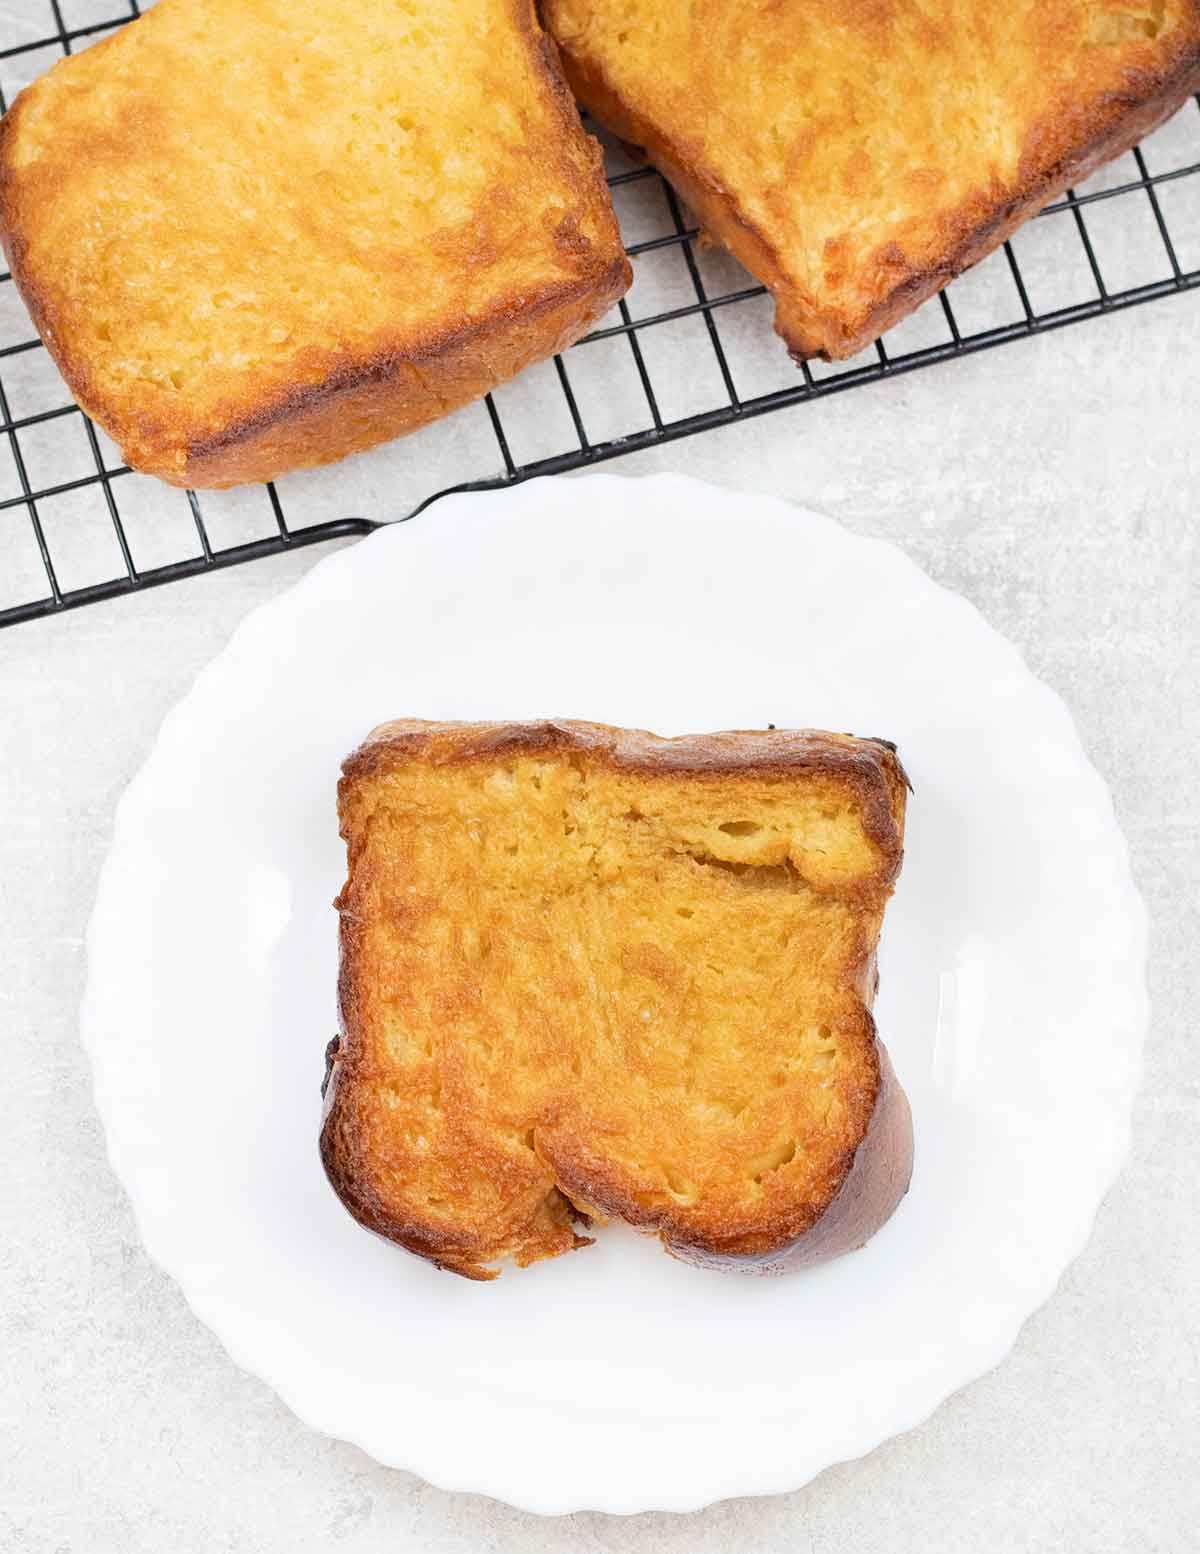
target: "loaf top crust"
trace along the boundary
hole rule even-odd
[[[430,398],[422,366],[465,340],[471,344],[483,390],[505,372],[489,373],[489,343],[501,330],[575,294],[592,297],[625,263],[595,141],[588,137],[528,0],[163,0],[145,16],[55,67],[21,94],[0,125],[0,228],[14,275],[43,337],[80,402],[120,441],[131,463],[164,472],[239,432],[284,416],[316,392],[386,375],[409,375],[417,397]]]

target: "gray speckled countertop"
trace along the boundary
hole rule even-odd
[[[952,1399],[923,1427],[783,1498],[727,1503],[695,1516],[540,1520],[479,1498],[442,1493],[302,1427],[262,1384],[240,1373],[140,1249],[128,1204],[108,1168],[75,1023],[84,970],[82,938],[117,796],[142,759],[162,716],[249,608],[287,586],[319,558],[309,550],[0,635],[0,1038],[6,1089],[0,1229],[0,1548],[29,1554],[299,1554],[303,1551],[542,1554],[615,1548],[637,1554],[1029,1551],[1101,1554],[1194,1550],[1200,1518],[1200,1301],[1200,1043],[1200,791],[1195,776],[1200,720],[1200,294],[1193,294],[627,459],[624,472],[679,468],[715,481],[780,493],[903,546],[939,580],[966,594],[1069,702],[1092,757],[1110,782],[1154,922],[1150,975],[1154,1017],[1131,1162],[1101,1211],[1090,1245],[999,1370]]]

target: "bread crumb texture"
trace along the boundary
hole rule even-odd
[[[629,284],[596,144],[584,131],[529,0],[308,0],[163,0],[141,19],[53,69],[21,94],[0,128],[0,224],[15,276],[41,332],[80,402],[117,439],[130,463],[181,483],[224,485],[330,459],[425,423],[571,341]]]
[[[544,0],[543,11],[580,98],[619,134],[640,145],[678,185],[699,217],[776,295],[778,329],[797,355],[849,356],[1009,234],[1017,222],[1152,128],[1200,86],[1200,0],[712,0]]]
[[[391,725],[348,763],[339,798],[350,873],[341,897],[343,1033],[322,1145],[332,1180],[358,1218],[449,1268],[483,1278],[500,1256],[526,1263],[583,1245],[573,1219],[620,1216],[681,1247],[734,1256],[778,1248],[807,1232],[843,1184],[875,1109],[881,1075],[869,1004],[879,923],[899,865],[905,782],[889,746],[822,735],[736,735],[664,742],[583,725],[519,726],[512,735],[466,726]]]

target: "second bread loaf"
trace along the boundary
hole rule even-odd
[[[34,321],[81,406],[117,440],[128,463],[179,485],[228,486],[326,462],[419,427],[571,343],[626,289],[630,277],[594,141],[586,135],[529,0],[307,0],[163,0],[142,18],[59,65],[21,94],[0,125],[0,236]]]
[[[568,76],[584,104],[615,133],[642,149],[682,193],[702,225],[766,285],[776,300],[776,327],[796,357],[851,357],[1004,239],[1057,194],[1142,138],[1200,86],[1200,0],[754,0],[544,0],[543,14],[563,53]]]

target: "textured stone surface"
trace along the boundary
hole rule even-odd
[[[1085,744],[1112,787],[1154,921],[1150,980],[1155,1012],[1131,1163],[1102,1210],[1090,1246],[999,1370],[952,1399],[922,1428],[784,1498],[726,1503],[698,1516],[540,1520],[478,1498],[443,1494],[302,1427],[264,1386],[240,1373],[140,1249],[128,1206],[108,1167],[76,1031],[85,924],[118,793],[142,760],[161,718],[247,609],[285,587],[318,559],[312,550],[2,634],[0,644],[0,1038],[7,1087],[0,1201],[0,1547],[28,1554],[297,1554],[314,1550],[545,1553],[619,1548],[637,1554],[1020,1550],[1099,1554],[1192,1550],[1200,1517],[1197,1320],[1200,1100],[1195,1011],[1200,1001],[1200,789],[1200,674],[1200,296],[1193,295],[686,442],[616,465],[627,473],[664,467],[782,494],[903,545],[930,573],[969,596],[1073,707]]]

